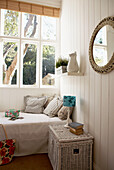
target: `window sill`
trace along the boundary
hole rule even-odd
[[[39,86],[41,87],[35,86],[19,86],[21,87],[17,86],[12,86],[14,85],[10,86],[0,86],[0,89],[57,89],[57,86]]]

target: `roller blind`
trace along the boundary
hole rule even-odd
[[[0,0],[0,8],[5,9],[17,11],[29,13],[35,14],[48,16],[55,17],[59,17],[60,12],[60,8],[47,7],[47,6],[40,5],[29,3],[16,1],[14,0]]]

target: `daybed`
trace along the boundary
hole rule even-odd
[[[21,156],[39,153],[47,153],[48,151],[48,125],[53,124],[57,124],[57,123],[61,124],[65,124],[66,121],[63,121],[61,120],[57,117],[50,118],[50,117],[44,114],[36,114],[20,113],[20,116],[25,118],[23,119],[19,119],[13,120],[15,121],[10,120],[4,116],[5,114],[4,112],[0,112],[0,124],[3,124],[6,130],[8,137],[8,138],[12,138],[16,139],[16,145],[15,156]],[[4,140],[5,137],[1,125],[0,128],[0,140]]]

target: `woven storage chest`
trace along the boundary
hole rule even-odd
[[[54,170],[92,170],[92,151],[93,137],[89,134],[78,135],[78,136],[68,131],[70,130],[66,128],[65,129],[63,125],[52,125],[54,126],[49,126],[49,136],[48,151],[48,155]]]

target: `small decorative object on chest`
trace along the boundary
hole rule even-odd
[[[65,126],[61,125],[52,125],[54,126],[49,126],[49,136],[48,151],[48,155],[52,165],[53,169],[54,170],[92,170],[92,152],[93,138],[90,134],[86,134],[78,135],[80,136],[70,133],[69,129],[63,127]]]

